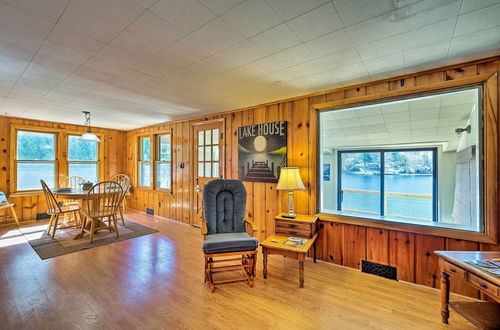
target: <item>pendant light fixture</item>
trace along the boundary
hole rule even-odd
[[[92,133],[90,125],[90,119],[91,115],[90,112],[86,111],[82,111],[83,114],[84,112],[85,118],[85,124],[83,125],[87,126],[88,130],[87,132],[81,135],[79,139],[83,141],[96,142],[101,142],[101,140],[93,133]]]

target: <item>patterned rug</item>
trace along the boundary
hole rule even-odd
[[[65,228],[57,230],[54,239],[46,233],[47,224],[20,228],[20,230],[33,248],[42,260],[51,258],[96,247],[150,234],[158,232],[157,230],[153,229],[125,219],[125,226],[121,226],[121,220],[118,226],[119,238],[116,238],[116,234],[107,230],[102,230],[95,234],[91,245],[90,241],[89,234],[85,234],[83,238],[73,239],[81,230],[74,227]]]

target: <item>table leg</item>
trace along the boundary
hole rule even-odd
[[[441,310],[442,322],[446,324],[448,324],[449,312],[449,306],[448,308],[449,299],[450,287],[449,276],[450,275],[445,272],[441,272],[441,301],[442,305]]]
[[[304,286],[304,264],[305,254],[300,254],[298,255],[299,267],[299,284],[300,288],[303,288]]]
[[[316,240],[313,245],[313,260],[315,264],[317,261],[317,253],[316,244],[317,240]]]
[[[267,265],[268,261],[267,248],[263,247],[262,249],[263,257],[263,275],[264,279],[267,279]]]

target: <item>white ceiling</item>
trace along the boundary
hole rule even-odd
[[[478,89],[469,90],[386,103],[321,113],[320,125],[322,137],[321,141],[323,150],[372,147],[389,145],[394,146],[432,144],[442,146],[444,151],[451,151],[456,150],[461,138],[455,134],[455,129],[464,128],[468,125],[472,110],[478,107]],[[471,134],[477,134],[476,130]]]
[[[79,124],[83,123],[82,110],[92,111],[92,125],[123,129],[129,129],[197,115],[224,111],[322,90],[500,54],[500,0],[400,0],[398,11],[391,0],[61,0],[0,0],[0,114]]]

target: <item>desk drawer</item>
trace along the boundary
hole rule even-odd
[[[276,223],[276,227],[280,227],[295,230],[303,230],[310,231],[310,225],[308,224],[299,223],[295,222],[289,221],[276,220],[275,225]]]
[[[282,234],[291,236],[295,236],[310,237],[310,230],[302,230],[294,228],[288,228],[280,227],[276,227],[276,234]]]
[[[465,280],[466,278],[466,271],[452,264],[445,261],[443,261],[443,268],[445,272],[452,275]]]
[[[470,273],[469,276],[469,282],[474,286],[487,294],[489,294],[495,296],[499,293],[497,291],[498,288],[493,284],[489,282],[474,275],[474,274]]]

